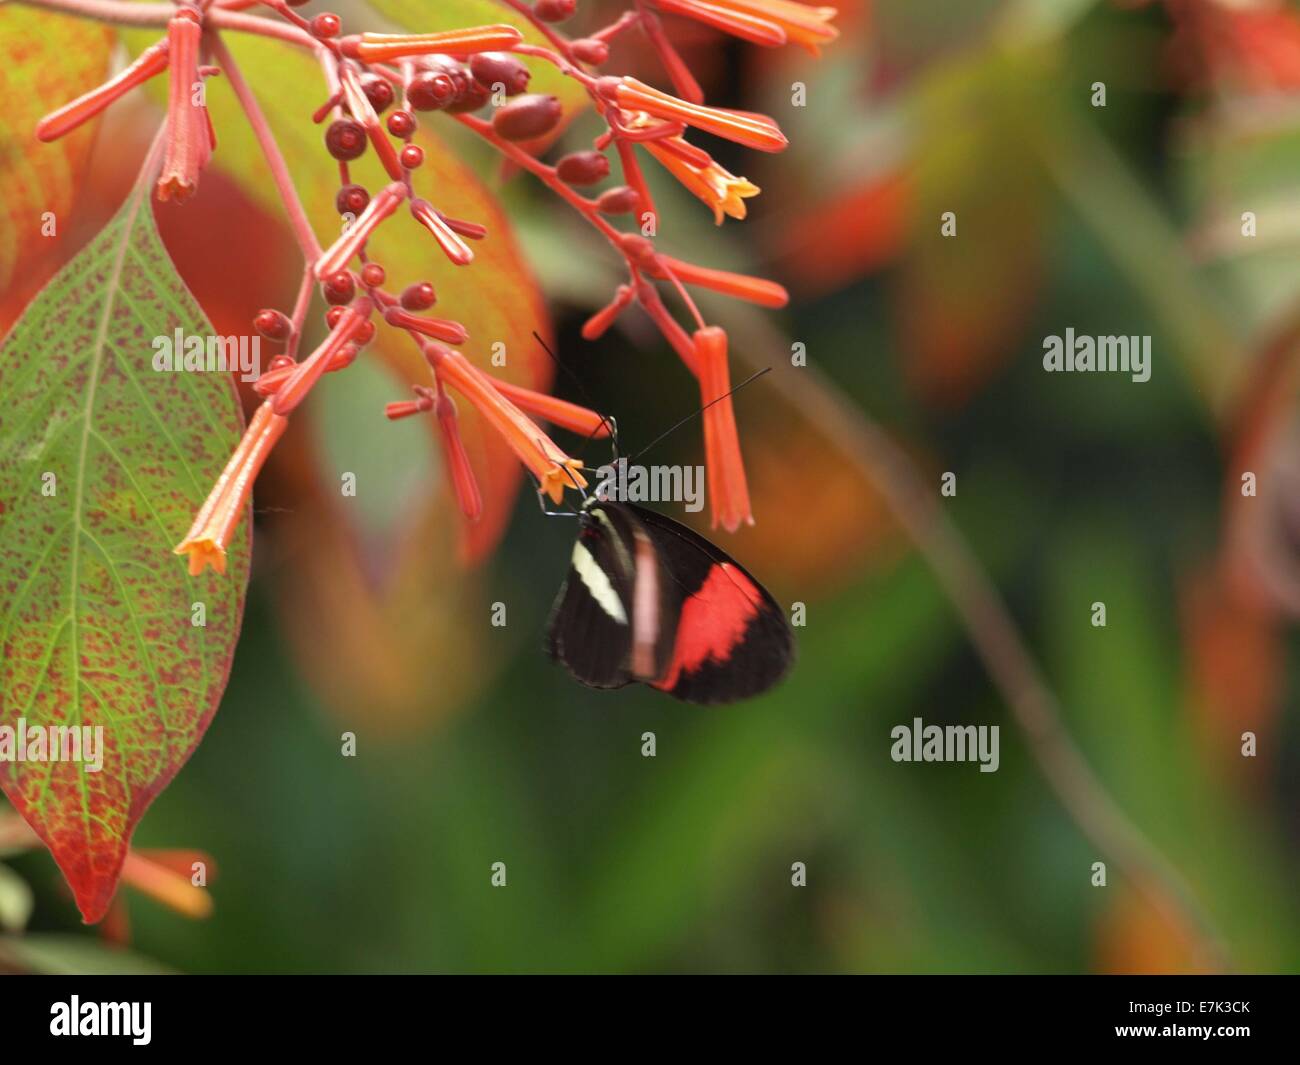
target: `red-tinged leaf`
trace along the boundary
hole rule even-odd
[[[1224,576],[1222,565],[1187,577],[1180,602],[1190,703],[1204,742],[1205,757],[1219,770],[1254,784],[1270,776],[1255,763],[1271,764],[1285,683],[1286,659],[1282,619],[1273,605],[1257,601]],[[1260,748],[1255,760],[1239,756],[1242,731],[1255,732]]]
[[[51,849],[88,923],[102,918],[113,896],[134,826],[199,743],[221,697],[240,624],[249,560],[247,521],[231,548],[227,574],[191,578],[172,552],[238,440],[242,421],[231,379],[225,374],[156,372],[152,339],[176,332],[205,337],[213,330],[173,269],[157,235],[145,187],[138,185],[113,221],[55,277],[23,315],[0,349],[0,588],[0,726],[101,728],[102,769],[82,761],[0,761],[0,783],[13,804]],[[197,603],[204,604],[205,625],[194,624]]]
[[[0,186],[5,190],[0,202],[0,292],[8,288],[25,256],[58,239],[64,229],[94,136],[95,119],[52,144],[40,144],[33,133],[42,115],[92,88],[107,77],[114,36],[110,29],[91,21],[47,13],[14,4],[0,6],[0,114]]]
[[[882,266],[896,256],[904,246],[910,225],[913,191],[909,175],[901,169],[874,175],[858,184],[817,201],[792,216],[779,233],[772,248],[782,278],[788,278],[797,295],[805,298],[833,291]]]
[[[1194,974],[1208,972],[1206,959],[1199,957],[1194,933],[1174,917],[1168,909],[1157,909],[1143,896],[1128,887],[1117,885],[1096,924],[1094,946],[1094,972],[1118,975],[1154,974]]]

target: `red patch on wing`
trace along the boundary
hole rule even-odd
[[[743,572],[726,563],[718,563],[711,568],[701,588],[683,603],[672,657],[664,676],[652,686],[668,691],[676,686],[682,673],[697,671],[708,659],[724,663],[743,638],[749,622],[759,611],[763,602],[761,592]]]

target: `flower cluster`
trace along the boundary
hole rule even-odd
[[[795,43],[814,53],[836,37],[834,10],[786,0],[639,0],[612,23],[581,38],[566,37],[555,26],[576,14],[577,0],[502,0],[533,25],[548,45],[531,45],[514,25],[486,25],[433,33],[343,35],[340,17],[326,13],[307,20],[292,9],[306,0],[260,0],[276,18],[246,14],[259,0],[185,0],[167,21],[166,34],[115,78],[43,119],[36,134],[49,141],[77,127],[126,92],[166,70],[170,75],[169,105],[155,165],[158,198],[183,200],[192,194],[217,142],[201,92],[204,78],[220,73],[228,79],[264,152],[304,256],[303,282],[293,310],[264,309],[253,324],[265,338],[285,344],[254,388],[265,399],[176,553],[187,555],[192,574],[211,565],[224,573],[226,547],[246,508],[252,484],[294,411],[324,374],[348,367],[381,327],[401,331],[419,348],[430,370],[430,383],[414,385],[414,399],[388,404],[389,419],[429,413],[435,417],[460,508],[471,521],[481,513],[481,495],[459,434],[453,391],[508,443],[542,492],[558,504],[567,489],[585,489],[581,463],[550,440],[540,420],[589,437],[605,435],[607,421],[591,410],[494,379],[457,350],[471,339],[461,322],[429,314],[437,295],[430,281],[413,281],[397,294],[385,289],[386,271],[366,253],[375,230],[405,212],[457,268],[473,265],[473,243],[488,235],[481,224],[451,217],[416,189],[424,151],[413,139],[423,115],[440,112],[483,138],[518,168],[533,174],[582,215],[624,260],[628,279],[582,329],[588,340],[600,336],[633,303],[649,316],[699,384],[713,523],[731,530],[753,519],[732,404],[726,333],[703,319],[688,289],[697,285],[773,308],[787,302],[780,285],[663,256],[655,247],[656,209],[641,168],[640,148],[710,209],[717,223],[746,217],[746,201],[761,192],[755,184],[726,170],[687,136],[696,129],[762,152],[780,152],[788,141],[768,116],[706,105],[700,87],[664,31],[660,15],[688,18],[766,48]],[[324,73],[326,98],[313,116],[341,173],[336,206],[348,224],[336,242],[322,249],[310,227],[269,129],[221,36],[229,31],[262,34],[311,51]],[[588,149],[566,153],[552,165],[541,158],[568,118],[554,96],[528,92],[530,61],[549,64],[582,85],[603,127]],[[672,83],[672,94],[629,76],[601,75],[613,38],[641,31]],[[317,287],[328,305],[326,339],[304,359],[297,356],[306,315]],[[349,163],[372,151],[390,180],[374,193],[351,180]],[[690,324],[684,327],[663,302],[661,284],[674,294]],[[589,194],[611,175],[610,152],[618,158],[623,183]]]

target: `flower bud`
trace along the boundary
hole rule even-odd
[[[442,71],[424,70],[414,75],[406,85],[406,94],[412,108],[421,111],[437,110],[446,106],[453,100],[456,94],[456,86],[450,75]]]
[[[287,316],[277,309],[263,309],[254,317],[254,326],[258,333],[269,340],[276,341],[286,340],[292,334],[292,324]]]
[[[530,79],[530,72],[526,65],[512,54],[499,52],[487,52],[477,54],[471,57],[469,68],[474,79],[482,86],[490,91],[498,83],[504,86],[505,96],[515,96],[525,91]]]
[[[426,310],[434,305],[436,301],[436,293],[433,285],[428,282],[419,282],[409,285],[399,296],[401,306],[408,311]]]
[[[527,94],[519,96],[497,109],[492,120],[496,133],[505,140],[514,141],[526,140],[546,134],[555,128],[561,116],[561,105],[555,96],[536,94]]]
[[[628,186],[624,185],[612,188],[601,194],[596,202],[598,210],[607,214],[620,214],[629,213],[635,210],[639,203],[639,197],[636,191]]]
[[[594,65],[600,65],[607,61],[609,56],[609,47],[607,43],[601,40],[593,38],[581,38],[571,42],[571,50],[574,56],[580,61]]]
[[[449,113],[457,114],[470,112],[478,110],[488,103],[491,95],[490,91],[475,80],[471,79],[466,86],[446,108]]]
[[[366,151],[367,137],[365,130],[360,123],[347,119],[333,121],[326,131],[325,142],[328,151],[336,159],[342,161],[350,161],[358,158]]]
[[[336,195],[336,209],[340,215],[352,214],[359,215],[364,211],[370,200],[369,194],[365,188],[357,184],[350,184],[341,187]]]
[[[560,179],[572,186],[588,186],[598,183],[610,174],[610,164],[608,158],[602,153],[592,150],[586,150],[568,154],[561,158],[556,165],[556,172]]]
[[[537,0],[533,9],[535,16],[542,21],[552,23],[565,21],[575,14],[577,7],[576,0]]]
[[[391,84],[385,78],[372,74],[364,74],[360,79],[364,92],[376,113],[383,113],[394,101],[395,94]]]

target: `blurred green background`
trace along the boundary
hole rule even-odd
[[[1297,882],[1298,646],[1282,595],[1300,568],[1297,530],[1263,504],[1242,518],[1235,498],[1240,469],[1275,470],[1295,409],[1292,343],[1270,344],[1300,300],[1296,233],[1286,229],[1300,156],[1300,23],[1288,5],[886,1],[843,5],[844,36],[819,60],[737,46],[675,20],[672,25],[713,100],[775,114],[791,137],[791,151],[771,160],[709,147],[764,188],[746,220],[715,230],[701,205],[659,182],[666,251],[782,280],[795,296],[787,311],[757,313],[705,299],[705,315],[729,327],[738,366],[777,368],[736,401],[759,524],[722,542],[784,601],[808,603],[796,670],[780,689],[748,704],[706,711],[639,688],[604,695],[578,687],[540,651],[547,610],[567,564],[573,523],[544,518],[523,492],[500,548],[474,572],[420,568],[410,593],[448,604],[436,638],[399,660],[410,676],[377,707],[314,666],[343,630],[284,608],[295,550],[262,494],[247,617],[224,704],[197,753],[140,824],[136,846],[198,848],[214,856],[213,915],[191,922],[126,889],[133,940],[85,962],[59,952],[93,948],[44,853],[10,862],[37,890],[27,941],[45,966],[115,966],[135,957],[184,972],[659,971],[1011,972],[1186,971],[1199,966],[1189,926],[1157,915],[1057,802],[931,571],[884,513],[868,461],[816,414],[828,395],[885,428],[915,460],[927,491],[953,470],[959,492],[942,503],[1005,599],[1061,704],[1069,730],[1113,797],[1186,878],[1240,970],[1300,970]],[[576,330],[609,293],[610,257],[522,177],[501,190],[554,312],[562,356],[591,399],[561,377],[556,392],[612,412],[633,451],[693,407],[692,383],[639,323],[587,345]],[[312,399],[321,483],[356,472],[355,529],[362,572],[383,574],[412,509],[441,476],[417,429],[377,425],[381,403],[400,396],[382,370],[363,361]],[[1150,334],[1152,379],[1043,373],[1042,338],[1071,326],[1080,334]],[[913,721],[1001,725],[1001,768],[891,762],[890,728]],[[698,425],[658,447],[654,462],[699,462]],[[1288,550],[1262,561],[1249,534],[1259,524]],[[1260,237],[1239,236],[1243,210],[1258,212]],[[805,343],[811,370],[790,367],[791,342]],[[958,238],[939,237],[939,215],[957,212]],[[1257,733],[1259,757],[1240,757],[1242,731]],[[807,82],[808,107],[790,107],[794,80]],[[340,757],[342,731],[357,734],[357,757]],[[1091,886],[1096,860],[1108,862],[1108,886]],[[790,885],[795,861],[807,863],[807,888]],[[507,863],[508,887],[489,884],[496,861]],[[508,605],[504,629],[488,622],[495,601]],[[642,733],[656,733],[657,756],[642,757]],[[1107,604],[1106,628],[1090,624],[1096,601]]]

